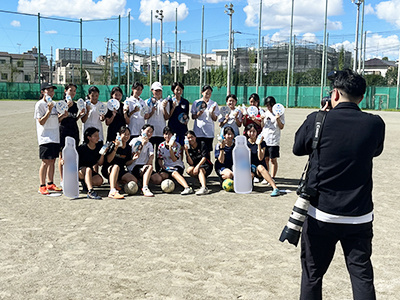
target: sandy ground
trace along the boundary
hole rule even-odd
[[[0,154],[0,193],[1,197],[0,216],[0,299],[298,299],[301,272],[298,248],[278,240],[296,199],[295,192],[272,199],[269,195],[271,189],[258,184],[250,195],[242,195],[221,191],[215,177],[210,178],[211,194],[206,196],[179,196],[181,188],[177,188],[174,194],[162,194],[159,188],[152,188],[157,196],[149,199],[139,195],[129,196],[124,200],[104,199],[99,201],[83,198],[72,200],[65,197],[46,197],[38,194],[38,169],[40,164],[33,111],[35,102],[13,101],[0,101],[0,139],[2,143]],[[374,162],[374,189],[375,209],[373,262],[378,299],[400,299],[400,253],[399,244],[400,228],[396,225],[399,217],[399,161],[395,158],[399,155],[400,117],[396,112],[378,112],[387,123],[385,151]],[[306,157],[295,157],[291,151],[295,131],[311,110],[301,109],[287,109],[286,124],[282,137],[280,165],[277,184],[282,189],[294,190],[305,163]],[[351,288],[340,245],[324,280],[324,299],[352,299]],[[102,196],[107,196],[107,186],[99,190]],[[59,182],[58,172],[55,181]]]

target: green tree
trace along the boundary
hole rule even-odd
[[[398,67],[392,67],[387,70],[385,77],[387,84],[388,85],[392,86],[397,85]]]
[[[372,74],[368,74],[364,76],[364,77],[366,81],[367,86],[386,86],[387,84],[386,79],[380,75]]]
[[[343,70],[345,67],[345,51],[343,45],[340,49],[338,61],[338,66],[339,70]]]

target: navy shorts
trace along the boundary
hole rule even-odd
[[[60,144],[58,143],[49,143],[45,144],[39,145],[39,158],[43,160],[44,159],[54,159],[58,158],[60,149]]]
[[[279,158],[280,156],[280,146],[267,146],[265,156],[271,159],[275,158]]]
[[[168,175],[170,178],[172,174],[175,170],[176,171],[181,175],[183,175],[184,169],[182,167],[176,166],[178,167],[174,167],[167,169],[160,169],[160,173],[164,173],[168,174]]]

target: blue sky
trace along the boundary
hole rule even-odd
[[[118,39],[118,22],[115,18],[121,14],[121,29],[122,47],[126,47],[128,39],[127,32],[127,13],[131,12],[131,41],[135,42],[137,49],[142,52],[147,51],[150,39],[150,10],[162,9],[164,13],[163,41],[163,50],[175,51],[175,10],[178,9],[178,40],[182,41],[182,52],[200,53],[202,5],[204,8],[204,39],[207,39],[207,53],[214,49],[226,49],[228,45],[229,18],[224,12],[224,5],[231,2],[234,6],[233,30],[241,32],[235,35],[235,46],[258,46],[259,0],[238,0],[234,1],[206,0],[81,0],[58,1],[56,5],[54,0],[1,0],[1,10],[33,14],[40,12],[42,16],[50,16],[56,18],[66,18],[70,20],[88,20],[83,23],[83,47],[93,51],[94,58],[101,54],[105,54],[106,48],[105,38]],[[367,31],[367,58],[387,56],[392,59],[397,59],[399,54],[400,16],[400,0],[376,1],[366,1],[364,31]],[[12,53],[25,52],[38,44],[36,17],[0,12],[1,51]],[[328,21],[329,45],[339,49],[342,45],[351,52],[354,48],[357,6],[350,0],[328,0]],[[298,42],[306,41],[323,43],[323,35],[325,0],[295,0],[294,13],[294,26],[293,30]],[[288,40],[290,26],[291,0],[263,0],[262,31],[266,44]],[[54,56],[55,49],[67,47],[79,48],[79,23],[41,19],[41,51],[46,55],[50,55],[52,46]],[[157,20],[153,22],[153,39],[160,41],[160,26]],[[92,20],[114,18],[107,21],[94,21]],[[114,50],[119,45],[115,41]]]

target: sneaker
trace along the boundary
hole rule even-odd
[[[88,188],[84,180],[82,180],[81,182],[80,180],[82,187],[82,193],[88,193]]]
[[[47,186],[40,186],[38,192],[39,193],[43,195],[48,195],[50,194],[46,187]]]
[[[193,189],[190,187],[188,187],[184,189],[181,193],[181,195],[184,195],[193,194]]]
[[[260,182],[259,178],[255,177],[254,176],[253,183],[259,183]]]
[[[91,199],[100,200],[103,198],[100,196],[93,190],[93,191],[87,193],[87,198]]]
[[[278,188],[277,188],[273,190],[270,196],[273,197],[279,196],[280,194],[280,192]]]
[[[207,187],[202,187],[194,194],[199,195],[204,195],[209,193],[209,191]]]
[[[118,199],[124,199],[124,196],[118,193],[120,192],[116,191],[114,192],[109,192],[108,196],[109,198]]]
[[[142,188],[143,195],[146,197],[153,197],[154,195],[149,189],[148,187],[143,187],[145,188]]]
[[[48,191],[55,191],[59,192],[62,191],[62,188],[58,187],[53,183],[54,184],[47,185],[46,187]]]

